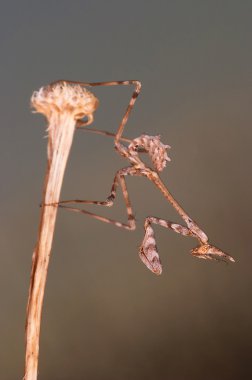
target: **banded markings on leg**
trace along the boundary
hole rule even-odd
[[[145,233],[143,241],[139,249],[139,257],[147,267],[149,269],[154,273],[158,275],[162,274],[162,268],[161,261],[159,257],[154,231],[151,225],[152,223],[157,224],[163,227],[172,229],[174,232],[182,234],[184,236],[192,236],[192,232],[186,227],[179,224],[175,223],[159,218],[151,216],[146,218],[144,225]]]
[[[57,204],[54,204],[54,206],[58,206],[67,210],[77,212],[88,215],[98,220],[108,223],[114,224],[115,226],[124,228],[128,230],[135,230],[136,226],[135,219],[130,201],[125,179],[125,176],[132,175],[133,169],[132,167],[127,167],[118,171],[115,176],[112,185],[110,194],[105,201],[85,200],[77,200],[79,199],[61,201]],[[66,206],[64,205],[69,203],[86,204],[91,204],[101,206],[109,207],[113,206],[117,194],[117,190],[119,183],[121,187],[122,192],[126,207],[128,223],[123,223],[116,220],[105,217],[99,215],[76,207]]]

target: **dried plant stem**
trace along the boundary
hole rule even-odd
[[[42,206],[38,241],[33,255],[33,259],[27,313],[26,338],[26,380],[33,380],[37,378],[37,370],[39,350],[39,340],[41,316],[47,272],[52,244],[57,211],[57,207],[49,206],[48,207]],[[72,142],[73,135],[75,127],[75,121],[64,116],[58,119],[60,130],[51,159],[48,162],[47,174],[44,186],[44,197],[43,204],[58,202],[67,160]]]
[[[32,98],[32,104],[37,111],[45,114],[49,122],[48,129],[48,162],[43,194],[43,198],[38,239],[33,256],[28,303],[27,308],[26,333],[26,341],[25,380],[37,380],[39,349],[39,341],[42,309],[46,280],[55,226],[57,211],[57,207],[44,205],[59,202],[59,198],[68,157],[73,139],[77,116],[83,116],[91,114],[95,109],[97,105],[97,100],[92,94],[78,86],[72,86],[62,83],[55,86],[48,86],[35,93]],[[87,103],[91,109],[91,112],[87,112],[85,108]]]

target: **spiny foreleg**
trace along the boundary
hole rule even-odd
[[[199,258],[206,259],[213,259],[227,261],[234,261],[234,259],[229,255],[225,253],[216,247],[211,245],[206,241],[204,244],[195,233],[194,231],[187,227],[170,221],[155,217],[147,217],[144,224],[145,234],[143,241],[139,249],[139,254],[140,258],[147,267],[149,269],[154,273],[158,275],[162,274],[162,267],[158,252],[154,231],[151,224],[153,223],[172,230],[184,236],[190,236],[198,239],[200,242],[199,246],[191,250],[191,254]]]

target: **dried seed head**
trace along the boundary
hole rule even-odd
[[[149,155],[156,170],[158,171],[162,171],[166,166],[166,161],[171,161],[170,157],[168,157],[167,153],[167,149],[171,147],[168,145],[164,145],[160,140],[160,136],[141,135],[141,136],[133,140],[133,141],[129,146],[128,148],[131,154],[136,154],[139,149],[146,151]]]
[[[37,112],[42,113],[50,120],[53,112],[62,113],[69,112],[67,113],[72,113],[75,120],[80,119],[86,116],[92,116],[98,105],[98,99],[90,92],[84,88],[78,85],[71,85],[64,82],[58,82],[58,83],[44,87],[39,90],[34,92],[31,98],[31,104]]]

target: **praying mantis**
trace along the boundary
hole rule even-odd
[[[120,85],[125,86],[134,85],[134,90],[117,131],[115,134],[109,132],[96,129],[85,128],[92,123],[94,119],[94,113],[98,105],[98,100],[92,93],[87,90],[86,93],[88,99],[86,111],[78,116],[76,122],[77,129],[83,129],[87,131],[112,137],[114,138],[114,146],[117,153],[129,162],[129,165],[117,171],[114,177],[110,193],[106,199],[102,201],[92,200],[82,200],[78,199],[64,200],[57,203],[50,204],[50,206],[60,207],[67,210],[84,214],[101,221],[132,231],[136,229],[136,223],[131,204],[125,178],[127,176],[139,176],[144,177],[151,181],[158,189],[168,202],[172,205],[184,222],[184,225],[180,224],[153,216],[146,217],[144,224],[144,237],[139,249],[139,254],[140,258],[150,271],[159,276],[162,272],[162,267],[158,252],[153,226],[153,223],[169,229],[183,236],[189,236],[194,238],[198,241],[198,245],[190,251],[193,256],[203,259],[229,261],[234,262],[235,260],[231,256],[209,243],[207,235],[189,215],[185,211],[176,200],[161,179],[159,173],[164,170],[166,164],[170,159],[167,152],[170,147],[162,143],[159,136],[151,136],[144,134],[131,140],[122,136],[130,114],[141,91],[141,83],[136,80],[101,82],[88,83],[63,80],[52,83],[51,86],[58,84],[78,85],[82,87],[109,86],[116,86]],[[123,223],[88,211],[74,206],[74,204],[89,204],[107,207],[113,206],[117,194],[117,190],[120,185],[127,212],[127,222]],[[153,168],[147,166],[141,157],[142,153],[148,153],[152,162]]]

